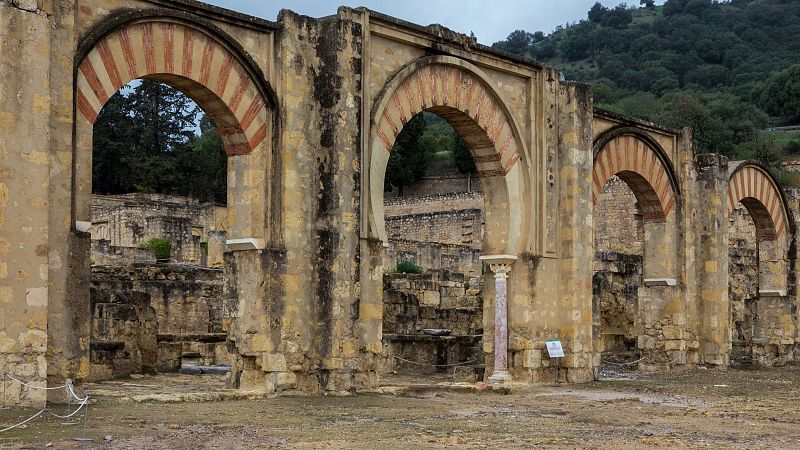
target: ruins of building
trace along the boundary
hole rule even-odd
[[[150,262],[153,258],[150,252],[140,250],[140,245],[153,238],[167,238],[172,244],[171,260],[175,261],[222,268],[227,216],[227,207],[208,203],[201,203],[195,199],[157,194],[136,194],[112,195],[92,195],[91,224],[88,230],[91,236],[92,261],[98,264],[119,264],[129,262]]]
[[[768,170],[753,162],[730,164],[723,156],[694,154],[690,133],[593,110],[590,85],[563,81],[558,70],[477,44],[474,39],[437,25],[423,27],[364,9],[340,8],[335,15],[314,19],[283,10],[275,23],[189,0],[0,1],[0,59],[11,62],[0,67],[0,361],[14,375],[38,386],[90,376],[92,302],[90,288],[92,125],[108,98],[128,81],[142,77],[167,83],[189,95],[208,113],[228,153],[228,196],[223,315],[232,365],[231,387],[312,392],[355,390],[377,386],[383,358],[383,270],[388,238],[383,185],[389,149],[406,121],[424,109],[445,118],[465,140],[475,160],[484,197],[481,348],[488,381],[540,382],[556,376],[544,341],[560,338],[566,351],[559,374],[571,383],[593,379],[600,362],[600,343],[593,297],[593,212],[606,180],[617,175],[634,193],[641,216],[643,238],[641,272],[631,335],[647,366],[728,365],[732,346],[729,258],[730,216],[740,202],[752,218],[760,250],[757,307],[759,355],[792,359],[798,332],[795,241],[798,194],[782,192]],[[17,390],[9,398],[20,403],[42,403],[43,391]],[[96,304],[113,304],[112,298],[99,296]]]

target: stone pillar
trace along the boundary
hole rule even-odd
[[[700,349],[700,362],[722,368],[727,367],[731,344],[729,337],[729,287],[728,264],[729,253],[728,246],[728,224],[726,215],[728,178],[728,158],[714,154],[702,154],[696,156],[698,208],[696,223],[696,256],[699,268],[696,279],[699,297],[697,302],[698,330]]]
[[[513,263],[517,258],[511,255],[489,255],[479,257],[488,264],[494,274],[495,282],[494,334],[494,364],[492,374],[488,379],[492,383],[512,381],[508,368],[508,332],[507,281]]]

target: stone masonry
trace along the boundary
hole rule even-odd
[[[483,352],[487,381],[550,382],[555,374],[545,350],[545,340],[560,339],[566,351],[559,372],[566,382],[591,381],[601,360],[596,343],[592,282],[594,214],[604,183],[616,175],[636,196],[642,222],[642,284],[638,291],[637,347],[652,367],[692,366],[727,367],[731,352],[729,253],[729,217],[740,202],[753,218],[761,261],[770,269],[760,273],[759,297],[781,300],[757,305],[767,351],[789,360],[798,337],[796,244],[798,195],[781,191],[768,169],[753,161],[731,162],[718,155],[695,154],[690,130],[677,130],[595,109],[590,85],[563,81],[559,70],[483,46],[470,37],[437,25],[423,27],[365,9],[339,8],[336,13],[316,20],[284,9],[274,23],[191,0],[56,0],[31,3],[0,1],[0,60],[8,63],[0,66],[0,364],[20,378],[39,386],[89,378],[92,304],[90,291],[92,126],[104,104],[125,82],[145,77],[173,85],[194,99],[210,115],[228,155],[228,201],[224,252],[225,287],[222,310],[232,362],[231,387],[272,391],[335,392],[376,388],[383,359],[383,274],[389,238],[384,203],[384,175],[393,143],[406,121],[424,109],[445,118],[464,139],[474,158],[484,200],[481,255],[501,272],[483,271]],[[13,402],[42,405],[42,391],[12,391]]]

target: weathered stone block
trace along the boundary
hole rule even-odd
[[[262,369],[266,372],[283,372],[287,371],[287,365],[285,356],[281,353],[265,353],[262,358]]]
[[[523,356],[523,367],[531,369],[538,369],[542,364],[542,351],[538,349],[527,349],[522,352]]]

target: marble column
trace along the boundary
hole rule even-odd
[[[516,256],[510,255],[488,255],[480,257],[491,269],[494,274],[495,282],[494,346],[494,365],[492,374],[489,378],[489,383],[494,383],[512,381],[508,368],[508,333],[507,280]]]

